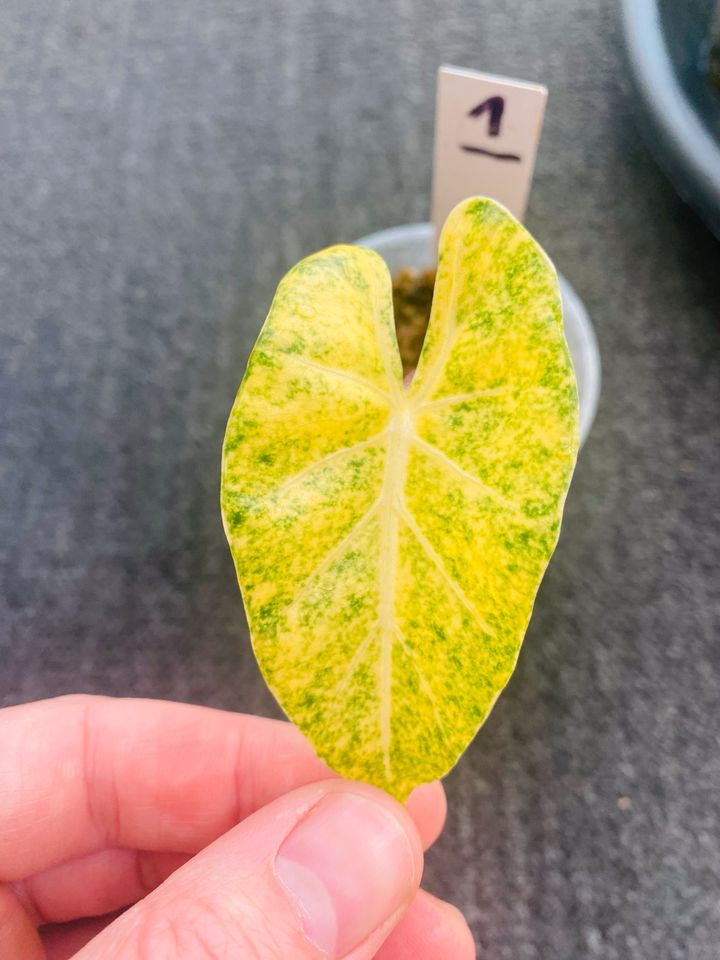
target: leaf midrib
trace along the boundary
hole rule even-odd
[[[395,613],[400,507],[405,490],[410,439],[414,433],[410,405],[401,399],[396,413],[388,425],[388,446],[381,491],[379,512],[380,540],[378,566],[379,591],[378,606],[378,620],[380,635],[379,685],[380,725],[380,738],[386,777],[389,782],[392,778],[390,757],[392,697],[392,657],[393,633],[396,628]]]

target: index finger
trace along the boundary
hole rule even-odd
[[[0,710],[0,882],[19,880],[66,860],[111,847],[194,854],[252,812],[291,789],[328,776],[330,772],[296,728],[285,722],[170,702],[73,696]],[[438,785],[419,791],[413,802],[420,813],[420,832],[432,840],[442,825],[444,798]]]

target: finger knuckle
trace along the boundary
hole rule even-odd
[[[135,956],[140,960],[229,960],[236,957],[245,960],[286,960],[287,956],[268,934],[267,929],[257,924],[241,922],[231,911],[218,908],[214,903],[194,895],[160,903],[146,911],[136,930]]]

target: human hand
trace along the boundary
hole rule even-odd
[[[422,870],[422,849],[434,841],[443,826],[446,799],[438,782],[415,790],[405,809],[377,789],[335,778],[291,724],[166,702],[68,697],[0,710],[0,956],[5,960],[99,960],[189,960],[233,957],[246,960],[470,960],[475,956],[473,941],[459,911],[417,889]]]

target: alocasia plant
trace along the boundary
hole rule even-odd
[[[229,420],[223,453],[222,510],[257,657],[271,691],[318,752],[339,774],[376,783],[401,799],[416,785],[447,773],[470,742],[513,671],[539,583],[557,541],[562,509],[578,448],[577,389],[563,330],[557,278],[549,259],[525,229],[502,207],[487,199],[471,199],[454,208],[442,232],[432,313],[416,376],[405,389],[393,323],[390,276],[382,258],[367,249],[337,245],[304,259],[283,278],[253,352]]]

